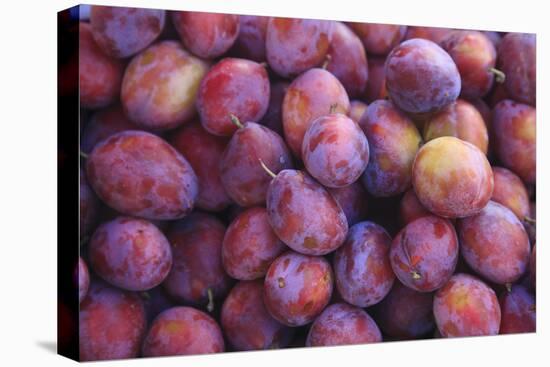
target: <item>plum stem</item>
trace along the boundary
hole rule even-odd
[[[243,128],[243,126],[239,119],[235,115],[231,114],[230,113],[230,118],[232,123],[236,125],[239,129],[242,128]]]
[[[415,280],[421,279],[421,275],[418,271],[414,270],[412,271],[411,272],[412,278]]]
[[[276,176],[276,174],[267,167],[261,158],[259,158],[259,160],[260,164],[265,171],[273,178],[277,177]]]
[[[80,150],[79,153],[80,157],[85,158],[83,159],[88,159],[88,154],[87,154]]]
[[[211,288],[208,288],[207,291],[208,296],[208,300],[207,309],[209,313],[213,312],[214,308],[214,301],[213,292]]]
[[[489,67],[489,72],[493,73],[495,76],[495,81],[498,83],[504,83],[505,79],[506,81],[506,76],[504,72],[495,68],[491,67],[490,69]]]
[[[145,292],[141,292],[141,295],[142,299],[146,300],[147,301],[151,299],[151,297],[148,292],[144,291]]]
[[[508,293],[509,291],[509,294],[512,290],[512,285],[511,283],[507,283],[506,282],[505,287]]]
[[[269,67],[268,63],[265,61],[264,61],[260,63],[260,67],[261,66],[266,69]]]
[[[531,218],[527,216],[526,217],[525,215],[524,220],[526,223],[536,225],[536,219]]]
[[[332,104],[331,103],[329,110],[329,114],[331,114],[335,113],[337,108],[338,108],[338,104],[336,103]]]
[[[328,66],[332,59],[331,55],[330,54],[326,54],[325,59],[322,65],[322,69],[326,70]]]

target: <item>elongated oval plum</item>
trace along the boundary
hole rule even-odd
[[[327,260],[322,257],[302,255],[293,251],[289,251],[277,258],[270,266],[265,279],[263,297],[265,306],[273,318],[286,325],[294,327],[306,325],[312,321],[319,315],[329,302],[333,291],[333,275],[330,265]]]
[[[138,291],[143,291],[153,288],[161,283],[166,277],[172,266],[172,253],[167,239],[155,225],[145,220],[126,217],[119,217],[111,221],[103,223],[94,233],[89,243],[89,254],[90,264],[97,274],[109,283],[125,290]]]
[[[390,263],[397,278],[406,286],[414,290],[422,292],[431,292],[443,286],[451,277],[455,270],[459,252],[459,244],[456,232],[452,224],[447,220],[432,215],[419,218],[406,225],[397,235],[392,242],[390,253]]]
[[[208,59],[212,59],[220,56],[230,49],[238,37],[240,24],[239,19],[239,15],[215,13],[184,11],[172,11],[172,21],[186,49],[201,58]]]
[[[190,355],[216,353],[220,353],[225,351],[225,347],[222,332],[218,324],[212,317],[205,313],[190,307],[179,306],[171,308],[163,312],[155,318],[143,342],[142,351],[143,356],[148,357],[154,357],[180,355]]]
[[[322,184],[327,187],[345,187],[356,181],[366,169],[369,159],[369,147],[367,139],[358,124],[345,115],[341,114],[328,114],[315,119],[311,124],[305,134],[302,145],[302,158],[308,172]]]
[[[102,6],[91,6],[90,15],[90,23],[93,35],[95,40],[105,53],[113,57],[122,58],[127,58],[141,51],[151,44],[160,34],[164,27],[165,19],[165,10],[137,8]]]
[[[476,277],[467,274],[457,273],[444,286],[436,292],[434,299],[434,314],[437,326],[441,336],[448,338],[453,337],[478,336],[497,335],[499,331],[501,316],[501,312],[497,297],[492,289]]]
[[[412,182],[416,195],[424,207],[436,215],[449,218],[466,217],[478,213],[489,202],[494,186],[494,180],[490,165],[485,155],[474,145],[454,137],[440,137],[426,143],[418,152],[415,158],[412,171]]]
[[[208,70],[208,64],[187,52],[178,42],[169,40],[157,43],[149,47],[132,59],[125,71],[120,98],[126,114],[134,123],[146,128],[156,130],[166,130],[174,128],[190,120],[195,114],[195,103],[200,82]]]
[[[103,202],[121,213],[150,219],[163,220],[177,219],[186,216],[193,208],[198,192],[198,184],[196,175],[187,160],[172,147],[162,139],[150,133],[135,131],[126,131],[114,135],[98,144],[94,148],[87,159],[86,166],[89,182]]]
[[[285,78],[293,77],[309,69],[320,65],[325,58],[331,42],[334,22],[330,21],[322,20],[287,18],[282,18],[272,17],[268,23],[266,33],[266,56],[270,67],[279,75]]]
[[[504,292],[499,299],[501,310],[501,315],[500,334],[532,333],[536,331],[536,311],[535,298],[523,285],[514,285],[509,292]]]
[[[391,238],[384,228],[372,222],[365,221],[353,225],[350,229],[345,243],[335,252],[333,264],[336,286],[342,299],[353,305],[364,308],[378,303],[389,293],[395,278],[389,259],[389,253],[391,245]]]
[[[348,345],[374,343],[382,341],[382,335],[375,321],[365,311],[358,307],[351,306],[344,303],[337,303],[329,306],[315,319],[308,333],[306,342],[306,346],[310,347],[315,346],[325,346]]]
[[[331,195],[318,183],[305,173],[300,171],[287,169],[280,172],[271,182],[267,192],[266,205],[270,224],[277,235],[284,243],[297,252],[309,255],[323,255],[333,251],[343,244],[348,231],[348,224],[344,213],[339,205]]]
[[[368,212],[368,196],[366,191],[360,181],[357,181],[352,184],[341,188],[328,188],[328,190],[341,207],[346,217],[349,227],[365,219]]]
[[[261,166],[260,161],[269,167],[272,172],[277,173],[282,170],[292,168],[293,164],[291,155],[282,138],[271,130],[259,124],[252,122],[246,122],[233,134],[222,155],[220,162],[221,181],[228,195],[240,206],[247,207],[258,205],[264,205],[269,184],[271,179]]]
[[[261,207],[254,207],[244,211],[240,214],[232,221],[227,230],[224,237],[222,247],[222,262],[225,270],[231,277],[241,280],[251,280],[264,277],[267,272],[269,265],[287,248],[284,244],[276,235],[269,224],[267,210]]]
[[[533,107],[507,99],[498,103],[493,110],[493,116],[492,127],[494,145],[496,154],[503,166],[511,170],[519,176],[528,184],[535,184],[536,176],[536,111]]]
[[[378,197],[385,197],[397,195],[407,190],[411,184],[411,174],[413,162],[421,143],[421,137],[413,122],[394,106],[390,101],[378,100],[369,105],[360,122],[362,128],[368,140],[370,152],[369,163],[362,177],[363,184],[372,195]]]
[[[516,33],[510,32],[503,37],[498,50],[498,66],[506,74],[505,88],[510,97],[516,101],[534,106],[536,105],[536,34]]]
[[[457,221],[457,231],[459,235],[461,246],[461,254],[469,266],[480,275],[494,283],[501,284],[513,283],[517,280],[527,271],[530,253],[529,239],[522,224],[511,210],[500,204],[491,201],[477,214]]]
[[[522,223],[527,217],[530,217],[530,205],[528,192],[524,184],[518,176],[508,169],[501,167],[493,167],[494,185],[494,191],[491,200],[505,206],[513,212]]]
[[[411,39],[402,43],[391,51],[386,60],[385,66],[386,86],[388,93],[392,100],[400,109],[413,114],[422,114],[436,112],[457,99],[461,89],[461,81],[459,72],[456,65],[447,52],[433,42],[422,39]]]
[[[276,320],[270,315],[265,306],[263,300],[263,281],[259,280],[253,281],[243,281],[238,283],[231,291],[223,303],[221,314],[221,325],[230,344],[237,350],[259,350],[284,348],[289,344],[294,333],[294,330],[282,324]]]
[[[368,54],[383,56],[388,54],[393,48],[399,44],[406,34],[407,27],[405,26],[386,24],[364,23],[347,23],[359,37],[363,43]]]
[[[146,332],[146,317],[143,302],[137,294],[132,292],[127,292],[111,287],[100,281],[93,281],[90,286],[88,293],[80,305],[79,320],[79,356],[81,361],[91,361],[134,358],[138,356],[142,339]]]
[[[423,206],[418,199],[413,189],[411,187],[404,195],[401,200],[399,210],[399,216],[401,225],[404,226],[413,221],[424,216],[432,214],[425,208]]]
[[[249,60],[233,58],[225,58],[212,67],[200,84],[197,101],[197,107],[203,127],[212,134],[223,136],[231,136],[238,128],[232,121],[232,115],[244,122],[258,122],[265,114],[269,105],[270,93],[270,86],[268,76],[264,67],[258,63]]]
[[[283,100],[282,113],[282,117],[285,139],[292,152],[300,158],[303,138],[308,128],[315,119],[321,116],[331,113],[337,113],[348,114],[350,106],[349,98],[343,86],[336,77],[324,69],[315,68],[307,71],[293,80],[288,88]]]
[[[229,52],[236,57],[249,59],[258,62],[266,61],[266,50],[265,50],[267,26],[270,17],[263,16],[245,15],[240,15],[239,18],[240,23],[238,36]]]
[[[460,99],[445,107],[425,122],[423,132],[423,137],[426,142],[442,136],[453,136],[477,146],[485,155],[488,151],[488,143],[489,139],[487,127],[482,116],[476,108],[470,103],[464,100]]]

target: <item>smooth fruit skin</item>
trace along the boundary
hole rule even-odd
[[[528,192],[524,184],[518,176],[508,169],[501,167],[493,167],[494,185],[494,190],[491,199],[493,201],[501,204],[512,210],[519,220],[523,222],[525,218],[530,216],[530,205]]]
[[[279,239],[273,231],[269,223],[267,209],[260,207],[254,207],[244,211],[240,214],[232,221],[227,230],[224,237],[222,247],[222,260],[225,271],[233,278],[241,280],[251,280],[264,277],[269,267],[274,260],[287,249],[283,242]]]
[[[80,304],[79,323],[79,353],[80,361],[92,361],[133,358],[138,357],[141,341],[146,332],[146,317],[143,302],[137,294],[116,289],[101,282],[92,282],[87,295]]]
[[[273,318],[286,325],[293,327],[306,325],[311,322],[319,315],[329,302],[333,291],[333,275],[330,265],[326,259],[322,257],[302,255],[291,250],[276,259],[269,268],[264,283],[264,292],[263,297],[266,308]]]
[[[222,55],[232,47],[238,37],[240,25],[239,19],[239,15],[183,11],[174,11],[172,14],[172,21],[186,49],[201,58],[208,59],[213,59]]]
[[[281,136],[284,134],[283,128],[282,117],[282,106],[284,97],[289,86],[290,82],[282,80],[284,81],[274,81],[271,85],[269,106],[266,112],[262,118],[259,123],[263,125],[272,130]]]
[[[242,122],[258,122],[265,114],[269,105],[270,93],[270,85],[266,69],[260,64],[246,59],[230,58],[224,58],[212,67],[201,82],[198,93],[197,107],[203,127],[211,134],[222,136],[230,136],[239,128],[232,121],[232,115]]]
[[[401,200],[399,208],[399,216],[401,225],[404,226],[413,221],[417,219],[432,214],[425,208],[424,208],[418,199],[413,189],[411,187],[404,195]]]
[[[436,294],[434,298],[434,314],[437,326],[439,331],[443,337],[455,337],[478,336],[497,335],[499,331],[499,327],[501,319],[501,312],[497,297],[492,289],[476,277],[466,274],[458,273],[453,276]]]
[[[142,351],[143,356],[148,357],[154,357],[180,355],[192,355],[201,354],[220,353],[225,351],[224,341],[221,329],[214,319],[207,314],[203,312],[190,307],[179,306],[168,309],[157,316],[153,322],[143,342]]]
[[[225,190],[231,199],[240,206],[247,207],[265,204],[268,187],[272,179],[261,166],[260,160],[274,173],[293,167],[292,157],[283,139],[275,132],[259,124],[252,122],[247,122],[233,134],[222,155],[219,164],[221,181]]]
[[[399,44],[406,34],[407,28],[406,26],[384,24],[366,23],[347,23],[358,36],[364,45],[366,51],[370,56],[370,54],[382,56],[388,54],[393,48]]]
[[[313,323],[309,331],[306,342],[306,346],[310,347],[315,346],[330,346],[360,344],[374,343],[382,341],[382,335],[376,323],[365,311],[360,308],[343,303],[337,303],[329,306],[321,313]]]
[[[412,171],[412,182],[416,195],[424,207],[434,214],[448,218],[466,217],[478,213],[488,202],[493,193],[494,181],[491,167],[485,155],[478,148],[471,144],[454,137],[440,137],[426,143],[418,152],[415,158]]]
[[[161,231],[153,224],[145,220],[126,217],[119,217],[109,222],[103,223],[94,233],[89,243],[89,254],[90,264],[97,274],[109,283],[125,290],[138,291],[144,291],[159,285],[166,277],[172,266],[172,255],[168,241]]]
[[[408,26],[406,35],[405,40],[420,38],[428,40],[438,44],[441,44],[442,41],[455,30],[451,28],[430,27],[414,26]]]
[[[241,15],[239,17],[240,23],[238,36],[229,53],[236,57],[249,59],[258,62],[266,61],[266,50],[265,50],[267,26],[270,17],[263,16]]]
[[[495,143],[495,152],[502,165],[517,174],[526,184],[534,184],[536,180],[536,109],[528,105],[519,103],[507,99],[498,103],[493,110],[493,118],[492,125],[493,139]]]
[[[369,76],[366,87],[364,96],[367,102],[371,103],[375,101],[380,99],[384,99],[388,97],[386,86],[385,65],[385,58],[379,57],[368,57],[368,64]]]
[[[366,168],[369,160],[369,147],[367,139],[358,124],[344,114],[328,114],[314,120],[304,135],[302,146],[302,157],[307,171],[323,185],[332,188],[345,187],[357,181]]]
[[[492,282],[499,284],[513,283],[517,280],[527,271],[530,253],[529,239],[523,225],[511,210],[500,204],[491,201],[477,214],[457,221],[457,231],[459,235],[461,246],[461,254],[471,268],[479,274]]]
[[[426,121],[424,126],[423,133],[424,141],[429,141],[442,136],[453,136],[477,146],[485,155],[488,151],[489,136],[487,127],[482,116],[476,108],[470,103],[464,100],[459,99],[444,108]]]
[[[291,150],[296,157],[301,157],[301,150],[304,136],[311,123],[318,117],[331,113],[337,113],[348,114],[350,106],[349,98],[343,86],[336,77],[324,69],[314,68],[305,72],[293,80],[287,90],[283,100],[282,113],[282,118],[285,140]]]
[[[199,84],[208,70],[209,65],[204,61],[192,55],[182,47],[180,43],[170,40],[154,44],[132,58],[124,74],[120,98],[126,115],[135,123],[145,128],[160,131],[172,129],[189,121],[195,114],[195,105]]]
[[[267,194],[266,205],[270,223],[275,233],[287,246],[300,253],[310,255],[324,255],[333,251],[343,244],[348,231],[348,224],[344,213],[339,205],[326,189],[304,172],[295,170],[282,170],[270,183]]]
[[[380,302],[389,292],[393,284],[395,277],[389,259],[389,253],[391,245],[391,237],[382,227],[372,222],[365,221],[355,224],[350,228],[346,241],[335,253],[333,263],[336,285],[339,293],[343,300],[353,305],[364,308]]]
[[[82,257],[79,258],[76,270],[76,274],[78,289],[78,294],[79,304],[84,299],[88,291],[90,283],[90,277],[88,267]]]
[[[536,34],[518,33],[510,32],[503,37],[498,50],[498,67],[506,74],[505,87],[507,92],[511,98],[519,102],[528,104],[532,106],[536,105]]]
[[[370,152],[369,162],[361,180],[371,195],[378,197],[387,197],[397,195],[407,190],[411,184],[412,165],[422,140],[420,135],[413,122],[389,101],[379,100],[370,104],[359,123],[368,140]]]
[[[392,241],[390,253],[390,263],[397,278],[406,286],[420,292],[432,292],[442,287],[449,279],[455,271],[459,252],[459,244],[456,232],[452,224],[447,220],[432,215],[430,216],[422,217],[406,225]]]
[[[484,33],[476,31],[457,31],[453,32],[441,42],[441,47],[448,52],[456,64],[461,76],[461,96],[464,98],[473,99],[483,97],[489,92],[493,84],[494,76],[490,69],[495,68],[497,52],[494,46],[490,40]]]
[[[331,43],[334,24],[332,21],[306,19],[280,18],[272,17],[268,23],[266,33],[266,54],[269,65],[276,73],[284,78],[293,77],[309,69],[320,65],[324,60]]]
[[[422,39],[412,39],[402,43],[393,49],[388,56],[385,64],[386,86],[389,96],[398,107],[406,112],[417,114],[436,112],[457,99],[461,89],[460,74],[452,58],[443,49],[433,42]],[[431,83],[426,83],[427,79]]]
[[[351,102],[350,100],[350,105],[349,116],[354,122],[359,123],[363,114],[364,114],[368,107],[369,106],[365,103],[359,100],[352,100]]]
[[[536,331],[536,309],[535,298],[523,285],[514,285],[509,292],[507,291],[501,295],[499,299],[502,315],[500,327],[500,334],[532,333]]]
[[[79,194],[79,227],[80,231],[79,236],[82,238],[91,231],[94,227],[98,218],[100,204],[94,192],[91,188],[86,178],[85,170],[81,167],[80,171]]]
[[[277,349],[287,347],[294,333],[294,330],[276,321],[268,312],[263,302],[263,280],[256,280],[254,281],[243,281],[238,283],[231,291],[223,303],[221,314],[221,326],[231,346],[239,351],[256,350]]]
[[[96,145],[87,160],[86,166],[89,182],[97,194],[107,205],[121,213],[156,220],[168,220],[182,218],[192,211],[198,192],[198,180],[191,166],[184,157],[162,139],[152,134],[136,131],[126,131],[114,135]]]
[[[141,51],[151,44],[160,34],[164,28],[165,20],[165,11],[157,9],[148,9],[117,7],[102,6],[91,6],[90,15],[90,22],[93,35],[95,40],[105,53],[113,57],[120,58],[127,58]]]
[[[342,209],[346,217],[349,227],[365,219],[368,212],[368,197],[366,189],[363,186],[360,181],[357,181],[352,184],[341,188],[328,188],[328,190],[333,197],[338,203]]]

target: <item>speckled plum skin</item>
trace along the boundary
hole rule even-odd
[[[499,298],[501,313],[500,334],[532,333],[536,331],[536,310],[535,297],[528,292],[527,288],[521,285],[514,285],[510,292],[504,292]]]
[[[193,208],[198,192],[198,185],[197,178],[191,166],[184,157],[162,139],[150,133],[135,131],[126,131],[114,135],[96,145],[87,160],[86,165],[89,182],[103,202],[121,213],[156,220],[168,220],[181,218],[187,215]]]
[[[497,297],[492,289],[476,277],[467,274],[457,273],[444,286],[436,292],[434,299],[434,314],[437,326],[439,331],[443,337],[458,337],[498,335],[501,318],[501,312]]]
[[[101,282],[92,282],[87,295],[80,305],[79,322],[79,353],[80,361],[91,361],[134,358],[138,356],[141,341],[146,332],[146,317],[142,300],[137,294],[120,290],[109,286]]]
[[[268,108],[270,96],[270,85],[266,69],[258,63],[249,60],[234,58],[224,58],[210,69],[200,84],[197,101],[197,107],[203,127],[209,132],[215,135],[230,136],[239,128],[231,121],[231,115],[235,116],[242,122],[257,122],[263,117]]]
[[[413,39],[403,42],[392,50],[388,56],[385,64],[386,86],[388,93],[392,100],[398,107],[406,112],[417,114],[436,112],[457,99],[461,89],[460,75],[456,65],[447,52],[433,42],[422,39]]]
[[[453,102],[431,117],[424,123],[423,136],[426,142],[442,136],[452,136],[468,142],[476,146],[486,155],[488,151],[488,143],[489,139],[487,127],[482,116],[476,108],[470,103],[465,100],[460,99]]]
[[[90,22],[93,35],[96,42],[106,54],[118,58],[126,58],[139,52],[151,44],[160,34],[164,27],[165,19],[165,11],[157,9],[149,9],[103,6],[91,6],[90,15]]]
[[[364,114],[368,107],[369,106],[365,103],[359,100],[352,100],[351,102],[350,100],[350,105],[349,116],[354,122],[359,123],[363,114]]]
[[[169,244],[166,238],[156,226],[145,220],[126,217],[119,217],[112,221],[104,223],[95,231],[89,243],[89,257],[90,265],[98,275],[111,284],[123,289],[133,291],[144,291],[159,285],[166,277],[172,266],[172,255]]]
[[[364,308],[378,303],[387,295],[391,288],[395,278],[389,259],[389,253],[391,245],[391,238],[384,228],[372,222],[366,221],[353,225],[349,230],[345,243],[335,252],[333,266],[336,286],[342,299],[353,305]]]
[[[224,237],[222,247],[222,262],[225,270],[231,277],[241,280],[251,280],[264,277],[271,263],[287,249],[283,242],[277,237],[269,224],[267,210],[262,207],[254,207],[244,211],[240,214],[232,221],[227,230]]]
[[[88,291],[90,283],[90,277],[88,267],[82,257],[79,258],[76,269],[76,277],[78,288],[78,294],[79,304],[84,299]]]
[[[293,167],[292,157],[282,138],[271,130],[259,124],[252,122],[247,122],[233,134],[221,158],[219,165],[221,176],[221,181],[228,195],[240,206],[247,207],[258,205],[264,205],[268,188],[271,178],[262,167],[260,160],[274,173]]]
[[[367,192],[359,180],[352,184],[341,188],[328,188],[328,190],[333,197],[338,203],[342,209],[346,217],[349,227],[365,219],[368,212],[368,197]]]
[[[95,109],[105,107],[114,102],[118,96],[120,92],[122,77],[124,70],[122,62],[103,53],[93,38],[90,24],[81,22],[79,25],[79,91],[80,105],[86,108]]]
[[[270,99],[268,108],[264,116],[259,123],[274,131],[278,134],[282,136],[284,134],[282,120],[282,106],[284,97],[289,86],[291,82],[285,81],[278,81],[271,84],[270,93]]]
[[[266,205],[270,224],[277,235],[286,245],[298,252],[308,255],[324,255],[333,251],[343,244],[348,231],[348,225],[346,217],[340,206],[328,191],[304,172],[295,170],[282,170],[270,183],[267,194]]]
[[[222,243],[226,229],[223,223],[214,216],[198,212],[194,212],[186,218],[175,223],[168,233],[167,237],[172,247],[173,259],[173,265],[169,274],[163,283],[165,289],[171,297],[180,302],[186,302],[198,306],[205,306],[209,303],[208,292],[210,288],[214,299],[222,299],[228,292],[232,284],[231,278],[226,274],[223,268],[221,254]]]
[[[416,38],[420,38],[424,39],[440,44],[447,36],[451,34],[454,30],[450,28],[429,27],[415,26],[408,26],[405,38],[405,40],[408,40]]]
[[[171,308],[158,315],[152,324],[143,342],[142,351],[143,356],[148,357],[154,357],[180,355],[192,355],[218,353],[225,352],[225,347],[222,332],[219,326],[214,319],[207,314],[203,312],[190,307],[179,306]]]
[[[330,265],[327,260],[322,257],[303,255],[290,250],[276,259],[269,268],[264,283],[264,290],[263,297],[265,306],[273,318],[286,325],[293,327],[306,325],[315,319],[329,303],[333,289],[333,275]]]
[[[81,133],[81,137],[80,148],[82,152],[89,154],[97,143],[119,132],[130,130],[140,130],[144,129],[140,127],[127,118],[120,105],[114,105],[98,111],[92,115]]]
[[[536,111],[533,107],[506,99],[498,103],[493,110],[493,118],[492,125],[493,139],[495,143],[495,152],[504,167],[508,168],[521,177],[523,181],[529,184],[534,184],[536,179]]]
[[[348,114],[350,106],[349,98],[343,86],[336,77],[324,69],[315,68],[307,71],[296,78],[288,88],[283,100],[282,113],[282,118],[285,140],[291,150],[297,157],[301,157],[301,151],[303,138],[308,128],[315,119],[329,113],[337,113]]]
[[[324,186],[333,188],[344,187],[357,181],[366,168],[369,160],[369,147],[367,139],[359,125],[344,114],[339,113],[321,116],[313,121],[304,135],[302,146],[302,158],[308,172]]]
[[[494,75],[490,69],[495,67],[497,53],[495,47],[486,35],[478,31],[460,31],[458,30],[453,32],[441,42],[441,47],[448,52],[458,68],[461,78],[461,91],[460,93],[463,98],[473,99],[483,97],[487,94],[493,85]]]
[[[367,53],[370,54],[381,56],[387,55],[393,48],[399,44],[406,34],[407,26],[385,24],[365,23],[347,23],[350,27],[358,36],[361,40]]]
[[[330,346],[359,344],[376,343],[382,341],[382,335],[376,323],[365,311],[360,308],[343,303],[337,303],[329,306],[321,313],[313,323],[309,331],[306,342],[306,346],[310,347],[319,346]]]
[[[221,326],[230,345],[237,350],[241,351],[256,350],[277,349],[286,347],[290,342],[294,333],[294,330],[280,323],[271,316],[264,305],[263,298],[263,281],[259,280],[253,281],[241,281],[233,288],[225,300],[221,312]]]
[[[406,225],[397,235],[392,242],[390,253],[390,262],[396,276],[405,286],[420,292],[431,292],[440,288],[449,280],[455,270],[459,252],[459,244],[456,232],[452,224],[447,220],[432,215],[419,218]]]
[[[171,135],[170,140],[172,146],[186,158],[192,167],[197,176],[199,184],[199,190],[196,202],[196,207],[207,211],[218,212],[224,209],[232,203],[232,201],[226,192],[221,180],[220,160],[227,145],[227,139],[209,134],[201,125],[197,120],[193,122],[185,125]]]
[[[80,232],[80,237],[83,237],[91,231],[95,225],[99,214],[100,204],[95,194],[88,184],[85,171],[81,168],[80,171],[80,184],[79,182],[80,192],[79,202],[80,216],[79,224]]]
[[[369,163],[362,177],[363,184],[372,195],[378,197],[387,197],[397,195],[407,190],[411,184],[411,170],[415,156],[421,143],[421,137],[414,123],[390,102],[385,100],[378,100],[369,105],[359,124],[366,135],[369,144],[370,152]]]
[[[182,11],[174,11],[172,14],[172,21],[180,37],[185,48],[200,58],[209,59],[213,59],[222,55],[232,47],[238,37],[240,26],[239,15],[214,13]]]
[[[401,225],[404,226],[413,221],[417,219],[431,214],[420,202],[417,197],[413,189],[411,187],[404,195],[401,200],[399,210],[399,217]]]
[[[191,55],[177,41],[162,41],[151,46],[133,58],[126,69],[122,84],[121,99],[126,115],[135,123],[146,128],[157,130],[166,130],[174,128],[190,120],[195,114],[195,106],[199,85],[207,71],[209,66],[206,62]]]
[[[530,217],[530,207],[529,196],[526,187],[518,176],[508,169],[501,167],[493,167],[494,185],[494,190],[491,199],[493,201],[502,204],[512,211],[520,221],[524,221],[526,217]]]
[[[258,62],[266,61],[266,48],[265,50],[267,26],[270,17],[249,15],[240,15],[240,24],[238,36],[229,54],[233,54],[236,57],[249,59]]]
[[[515,282],[526,272],[529,262],[530,250],[529,239],[522,224],[510,209],[491,200],[479,214],[462,219],[457,222],[457,231],[459,235],[461,246],[461,254],[469,266],[485,278],[497,284],[503,284]]]
[[[379,57],[368,57],[368,63],[369,77],[366,86],[365,92],[365,96],[366,100],[370,103],[375,101],[379,99],[384,99],[388,96],[386,87],[385,66],[385,58]]]
[[[454,137],[440,137],[426,143],[418,152],[414,161],[412,173],[412,182],[416,195],[423,206],[431,212],[442,217],[454,218],[471,216],[479,212],[489,202],[494,186],[494,181],[491,167],[485,155],[474,145]]]
[[[332,38],[329,49],[327,53],[328,61],[327,70],[336,76],[345,88],[350,98],[362,96],[365,90],[366,84],[368,80],[368,68],[367,57],[364,46],[358,36],[347,26],[343,23],[339,22],[335,22]]]
[[[433,315],[433,302],[434,294],[430,293],[418,292],[407,287],[397,280],[388,294],[380,303],[376,305],[373,314],[380,328],[385,334],[394,338],[405,339],[416,339],[425,336],[434,330],[435,326],[435,321]]]
[[[498,66],[506,75],[505,88],[510,97],[516,101],[534,106],[536,105],[536,34],[514,33],[510,32],[503,37],[498,50]]]
[[[293,77],[309,69],[320,65],[324,60],[330,45],[332,38],[334,22],[330,21],[322,20],[287,18],[279,18],[273,17],[268,22],[266,33],[266,55],[269,65],[276,73],[284,78]]]

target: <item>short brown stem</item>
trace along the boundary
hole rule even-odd
[[[511,283],[507,283],[506,282],[505,287],[507,291],[507,292],[511,292],[512,290],[512,285]]]
[[[504,72],[495,68],[489,68],[489,72],[493,73],[495,76],[495,81],[498,83],[504,83],[506,79],[506,76]]]
[[[524,218],[524,222],[529,224],[536,225],[536,219],[531,218],[527,216],[525,217]]]
[[[267,167],[261,158],[259,158],[259,161],[261,166],[267,173],[268,174],[273,178],[277,177],[276,176],[276,174]]]
[[[235,115],[231,114],[230,115],[231,122],[239,128],[239,129],[244,127],[243,126],[239,119]]]
[[[329,109],[329,113],[331,114],[336,113],[337,107],[338,109],[338,104],[336,103],[332,104],[331,104]]]
[[[81,158],[88,159],[88,154],[87,154],[82,151],[79,152]]]
[[[208,288],[207,290],[208,298],[207,311],[211,313],[214,309],[214,301],[213,292],[211,288]]]
[[[421,279],[421,275],[418,271],[414,270],[412,272],[411,270],[411,275],[414,280],[418,280]]]
[[[331,62],[332,58],[330,54],[326,54],[325,60],[324,61],[322,65],[322,69],[326,70],[330,62]]]

